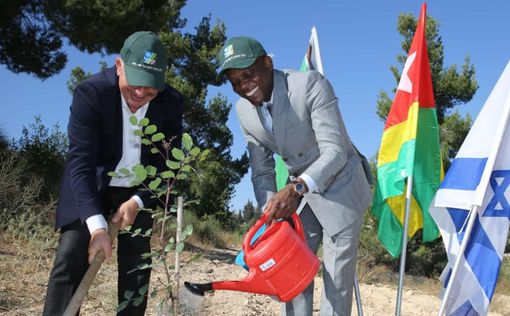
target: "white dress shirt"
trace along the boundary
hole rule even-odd
[[[128,188],[132,186],[131,184],[134,179],[134,175],[128,176],[124,176],[118,171],[122,168],[125,168],[129,170],[134,166],[140,163],[141,151],[141,140],[140,136],[133,135],[136,128],[129,121],[130,116],[135,116],[138,121],[145,117],[148,107],[149,102],[139,108],[135,113],[131,112],[124,98],[121,93],[122,113],[122,121],[123,125],[122,136],[122,157],[115,170],[119,177],[112,177],[109,186],[116,187],[124,187]],[[102,214],[97,214],[86,219],[86,223],[90,233],[98,229],[107,229],[107,222],[105,218]],[[141,209],[143,206],[143,201],[136,195],[131,196],[137,203]]]

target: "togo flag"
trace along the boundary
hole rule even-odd
[[[438,229],[428,212],[429,205],[441,181],[443,175],[439,141],[439,132],[435,107],[435,103],[425,36],[426,14],[426,8],[423,4],[417,27],[400,80],[394,100],[388,115],[379,150],[377,170],[377,181],[372,208],[372,213],[379,221],[378,235],[381,242],[392,256],[397,257],[401,252],[406,200],[405,195],[406,181],[411,174],[413,181],[408,234],[411,238],[419,229],[423,228],[422,241],[430,241],[439,237]]]

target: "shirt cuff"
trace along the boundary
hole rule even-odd
[[[144,204],[141,198],[137,195],[133,195],[131,198],[135,200],[137,203],[140,209],[144,207]]]
[[[315,192],[315,191],[317,187],[315,182],[309,175],[305,174],[302,174],[298,177],[300,178],[305,182],[308,188],[308,192]]]
[[[108,227],[106,220],[104,216],[100,214],[96,215],[94,215],[86,219],[86,224],[91,235],[95,230],[100,229],[107,229]]]

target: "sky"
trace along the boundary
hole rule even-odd
[[[180,13],[188,22],[183,32],[193,32],[203,16],[211,15],[213,24],[220,20],[225,24],[227,37],[245,35],[258,39],[273,57],[275,67],[281,69],[298,69],[305,53],[312,26],[316,25],[325,75],[333,86],[339,101],[339,106],[347,129],[352,140],[361,152],[371,158],[379,148],[384,124],[376,115],[376,104],[378,93],[385,89],[393,98],[392,89],[397,86],[389,68],[397,64],[396,56],[403,53],[401,46],[402,37],[397,33],[397,18],[400,13],[412,13],[418,17],[422,2],[411,0],[306,1],[298,0],[267,1],[263,0],[249,2],[236,0],[190,0]],[[470,114],[475,118],[510,58],[510,1],[504,0],[485,1],[465,0],[432,0],[427,2],[427,13],[439,21],[439,32],[443,41],[445,66],[462,65],[468,55],[475,68],[479,89],[471,102],[456,107],[462,115]],[[59,124],[62,130],[66,129],[71,99],[66,83],[73,67],[80,66],[86,71],[95,72],[99,69],[99,60],[113,66],[115,55],[107,56],[83,53],[72,47],[65,47],[69,59],[66,68],[59,74],[44,81],[27,74],[13,74],[0,64],[0,77],[2,96],[0,128],[8,137],[19,138],[23,127],[35,121],[33,116],[40,115],[45,126]],[[236,192],[231,202],[231,210],[240,210],[248,200],[255,201],[249,172],[236,187]],[[237,158],[245,152],[246,145],[233,109],[227,124],[235,136],[231,154]],[[220,94],[225,95],[233,105],[238,99],[228,83],[220,87],[208,87],[208,98]]]

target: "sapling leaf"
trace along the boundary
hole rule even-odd
[[[194,148],[190,150],[190,154],[192,157],[196,157],[199,153],[200,155],[200,149],[198,147],[194,147]]]
[[[151,141],[153,142],[157,142],[163,140],[165,136],[164,135],[163,133],[157,133],[153,135],[152,134]]]
[[[164,179],[173,178],[175,177],[175,173],[174,172],[169,170],[170,171],[165,171],[161,173],[161,177]]]
[[[139,126],[143,127],[148,125],[149,123],[149,119],[145,117],[141,119],[138,123]]]
[[[191,136],[188,133],[184,133],[182,136],[182,143],[185,149],[189,151],[192,147],[193,143]]]
[[[173,148],[172,151],[172,153],[173,157],[180,161],[184,160],[185,156],[183,151],[181,149],[177,148]]]
[[[134,165],[133,169],[135,176],[137,180],[143,182],[147,177],[147,172],[143,165],[139,164],[135,166]]]
[[[146,127],[144,131],[146,135],[150,135],[155,133],[157,130],[157,129],[156,125],[150,125]]]
[[[147,175],[150,176],[155,176],[157,172],[157,170],[154,166],[148,165],[150,166],[146,166]]]
[[[151,190],[155,190],[161,183],[161,178],[158,177],[156,178],[152,181],[149,184],[149,189]]]
[[[182,165],[178,162],[170,160],[166,160],[166,165],[171,169],[179,169],[181,166]]]

